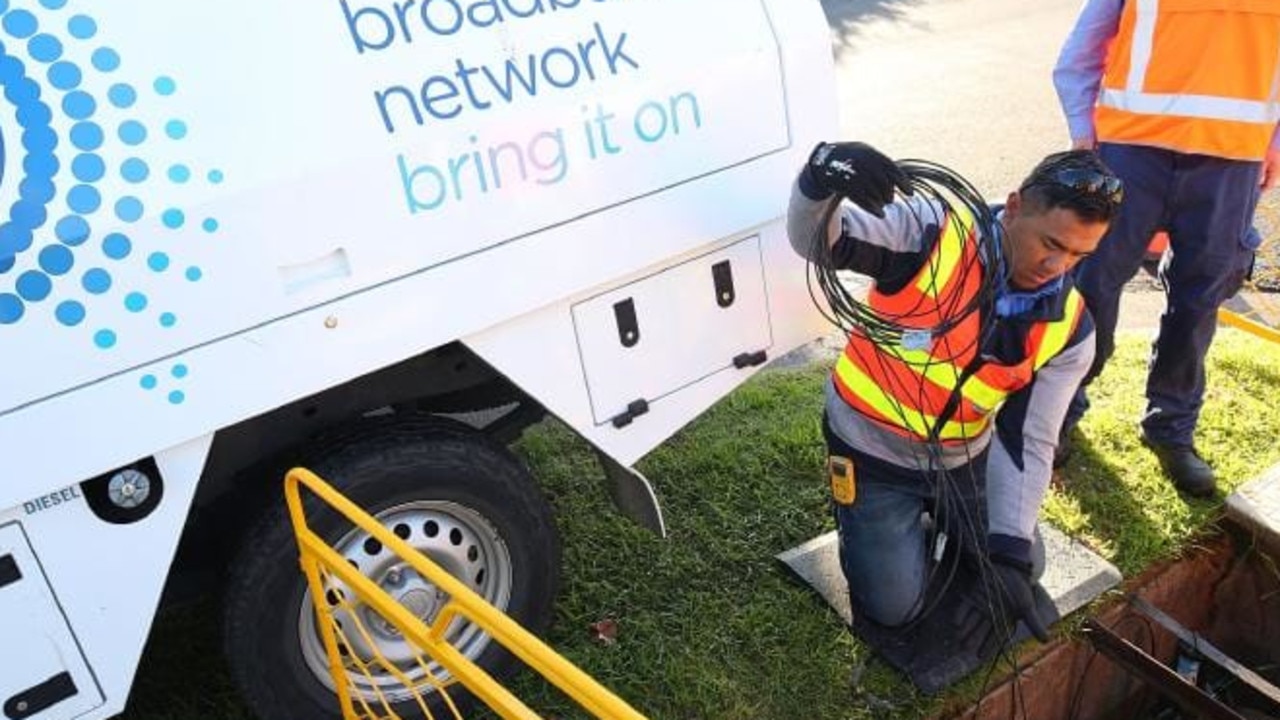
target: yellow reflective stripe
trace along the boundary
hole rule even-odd
[[[1080,312],[1083,301],[1078,291],[1072,288],[1069,293],[1065,302],[1063,318],[1048,324],[1038,349],[1034,362],[1034,369],[1038,370],[1047,363],[1065,347],[1075,326],[1077,317]]]
[[[944,223],[945,227],[927,264],[923,267],[915,284],[917,291],[931,298],[936,298],[938,291],[946,286],[960,264],[968,231],[972,226],[972,220],[964,210],[953,210],[947,214]]]
[[[1098,97],[1098,105],[1138,114],[1187,117],[1210,120],[1221,120],[1273,125],[1280,121],[1280,104],[1274,102],[1205,95],[1144,93],[1139,91],[1102,89]]]
[[[906,406],[889,395],[857,366],[845,353],[841,353],[837,361],[835,372],[844,385],[879,414],[920,437],[928,437],[930,431],[937,421],[936,417]],[[941,439],[962,439],[975,437],[987,427],[989,415],[980,420],[968,423],[952,421],[945,424],[940,435]]]
[[[988,411],[993,411],[1009,394],[1004,390],[992,387],[975,376],[970,377],[963,386],[962,393],[967,400],[978,408]]]
[[[888,354],[897,359],[901,359],[907,367],[917,374],[946,389],[953,389],[959,380],[960,370],[955,364],[932,357],[929,351],[897,349]],[[963,393],[966,398],[979,407],[991,410],[1006,397],[1007,393],[1003,390],[994,388],[975,376],[971,376],[963,387]]]

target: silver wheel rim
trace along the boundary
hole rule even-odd
[[[492,605],[505,612],[511,597],[512,563],[508,548],[492,524],[476,511],[454,502],[425,500],[401,504],[376,514],[380,523],[470,588]],[[434,692],[436,686],[428,677],[428,673],[441,683],[451,676],[428,657],[419,665],[416,649],[366,605],[356,602],[351,610],[339,609],[334,614],[351,644],[346,649],[347,680],[354,694],[375,703],[380,696],[397,703]],[[356,528],[333,545],[336,551],[429,626],[449,597],[366,533]],[[335,689],[308,589],[300,609],[299,634],[304,661],[316,678],[331,690]],[[468,660],[475,661],[491,641],[489,636],[471,623],[455,619],[446,630],[445,637]],[[332,606],[355,595],[336,580],[331,580],[326,599]],[[370,663],[375,649],[412,683],[408,688],[393,674],[382,670],[377,663]],[[368,665],[369,673],[363,671],[353,662],[352,653]],[[364,634],[355,628],[356,619],[366,629]]]

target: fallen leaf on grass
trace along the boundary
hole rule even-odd
[[[612,619],[604,619],[588,625],[592,635],[592,639],[605,646],[611,646],[617,643],[618,623]]]

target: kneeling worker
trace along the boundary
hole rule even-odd
[[[1011,621],[1020,619],[1040,640],[1047,640],[1046,622],[1036,610],[1032,548],[1038,509],[1047,488],[1060,424],[1072,395],[1094,358],[1093,321],[1066,273],[1098,246],[1122,199],[1123,185],[1092,151],[1051,154],[1036,166],[1002,207],[989,208],[965,182],[971,202],[950,203],[918,168],[943,169],[923,163],[895,163],[864,143],[819,144],[798,177],[789,209],[788,230],[793,248],[810,260],[835,316],[850,337],[828,384],[824,420],[841,562],[855,614],[886,627],[901,627],[923,616],[953,573],[938,571],[943,556],[964,558]],[[836,269],[869,276],[874,284],[864,302],[832,291]]]

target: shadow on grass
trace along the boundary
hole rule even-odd
[[[1155,561],[1169,557],[1194,540],[1198,534],[1213,532],[1213,522],[1222,504],[1222,488],[1217,496],[1207,499],[1190,499],[1180,495],[1159,468],[1154,456],[1141,446],[1136,429],[1119,439],[1114,434],[1101,433],[1103,440],[1097,444],[1077,428],[1074,440],[1074,452],[1066,466],[1055,472],[1054,486],[1076,504],[1086,526],[1072,534],[1115,564],[1127,579],[1138,575]],[[1123,445],[1120,452],[1101,445],[1108,442]],[[1187,534],[1169,531],[1171,526],[1182,526]],[[1125,462],[1116,462],[1117,455]]]
[[[1117,352],[1089,393],[1094,406],[1073,437],[1076,451],[1067,466],[1057,473],[1054,493],[1046,500],[1046,516],[1061,528],[1096,548],[1127,576],[1138,574],[1154,563],[1171,558],[1215,531],[1225,496],[1280,459],[1280,448],[1275,443],[1276,424],[1280,419],[1274,399],[1280,380],[1280,348],[1233,329],[1221,330],[1208,357],[1208,384],[1195,435],[1197,446],[1218,477],[1218,494],[1200,501],[1181,496],[1161,470],[1155,456],[1141,444],[1138,420],[1145,408],[1144,392],[1150,341],[1146,333],[1134,331],[1117,335]]]
[[[1068,464],[1054,473],[1054,485],[1078,504],[1080,512],[1088,519],[1089,535],[1080,539],[1088,544],[1103,545],[1092,549],[1112,559],[1127,578],[1142,569],[1140,565],[1124,561],[1139,547],[1150,548],[1163,545],[1165,541],[1161,529],[1154,524],[1144,511],[1144,505],[1132,492],[1122,476],[1123,469],[1108,459],[1108,453],[1096,446],[1086,433],[1078,428],[1072,432],[1074,449]]]
[[[837,57],[852,50],[855,42],[861,34],[863,25],[875,21],[906,22],[908,9],[921,4],[924,0],[822,0],[822,5],[832,32],[833,50]]]
[[[227,671],[220,642],[220,607],[212,598],[168,608],[161,611],[149,637],[126,708],[118,720],[253,720],[253,716],[240,699]]]

